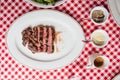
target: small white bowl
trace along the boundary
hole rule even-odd
[[[57,2],[56,2],[54,6],[49,4],[47,5],[38,3],[31,0],[26,0],[26,2],[30,2],[29,3],[34,5],[35,6],[43,8],[50,8],[58,6],[61,4],[62,4],[67,0],[61,0]]]
[[[111,80],[120,80],[120,73],[119,73]]]
[[[94,7],[91,11],[90,14],[90,18],[95,25],[98,25],[103,24],[101,25],[105,24],[108,19],[109,14],[108,13],[107,9],[101,6],[96,6],[98,7]],[[100,23],[95,22],[92,18],[92,14],[94,10],[95,11],[96,10],[102,10],[104,12],[105,18],[104,16],[104,21]]]
[[[99,30],[96,30],[92,33],[90,39],[91,37],[91,41],[92,39],[93,34],[95,34],[97,32],[101,32],[105,37],[106,38],[104,44],[100,46],[96,45],[92,40],[92,45],[96,47],[97,48],[102,48],[106,46],[108,44],[109,40],[109,36],[107,32],[101,29],[97,29]]]
[[[109,66],[110,65],[110,61],[109,58],[103,55],[100,54],[102,53],[94,53],[90,55],[88,59],[88,62],[86,68],[96,68],[103,69]],[[104,64],[100,67],[96,67],[94,64],[94,62],[97,57],[100,57],[104,60]]]
[[[105,56],[97,56],[94,60],[99,57],[100,57],[104,60],[104,64],[100,67],[97,67],[94,65],[95,68],[103,68],[107,67],[110,63],[109,58]]]

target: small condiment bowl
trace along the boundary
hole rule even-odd
[[[110,61],[108,57],[102,55],[97,53],[94,53],[90,55],[88,59],[88,62],[86,68],[97,68],[102,69],[108,67],[110,65]],[[103,60],[103,65],[99,66],[101,67],[96,67],[94,63],[95,59],[99,57],[101,57]]]
[[[99,67],[97,67],[94,65],[95,68],[103,68],[107,67],[110,63],[109,59],[107,58],[109,57],[103,56],[97,56],[94,60],[99,57],[101,57],[103,60],[103,65]]]
[[[96,6],[98,7],[94,7],[91,11],[90,14],[90,18],[95,25],[102,25],[106,23],[108,19],[109,14],[108,13],[107,9],[101,6]],[[94,10],[95,11],[96,10],[102,10],[104,14],[104,18],[103,22],[99,23],[95,22],[92,18],[92,14]]]
[[[110,39],[108,33],[105,31],[101,29],[97,29],[99,30],[96,30],[92,33],[90,39],[91,37],[92,42],[91,40],[92,45],[96,47],[97,48],[101,48],[105,47],[108,43]],[[93,36],[96,32],[100,32],[101,33],[105,36],[105,40],[103,45],[96,45],[93,41]]]

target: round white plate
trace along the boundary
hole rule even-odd
[[[120,26],[120,0],[108,0],[108,5],[109,3],[110,10],[118,25]]]
[[[35,2],[31,0],[26,0],[26,2],[30,2],[29,3],[34,5],[35,6],[43,8],[50,8],[58,6],[61,4],[62,4],[67,0],[61,0],[57,2],[56,2],[54,6],[49,4],[49,5],[42,4]]]
[[[13,57],[21,63],[28,66],[32,68],[39,69],[54,69],[65,66],[65,65],[69,64],[79,56],[84,46],[84,43],[81,41],[84,40],[84,33],[81,27],[74,19],[67,15],[63,13],[57,11],[51,10],[38,10],[36,11],[30,12],[25,14],[16,20],[11,26],[8,32],[7,37],[7,42],[8,48]],[[61,48],[60,52],[56,52],[52,54],[43,53],[39,53],[35,54],[31,53],[31,51],[22,45],[22,38],[21,33],[23,30],[24,29],[30,25],[35,26],[33,25],[38,25],[40,24],[51,25],[55,26],[56,31],[60,31],[63,33],[60,35],[63,39],[63,44],[59,46],[63,46],[63,48]]]
[[[116,75],[112,80],[120,80],[120,73]]]
[[[62,17],[61,14],[59,14],[55,12],[46,10],[41,10],[43,11],[32,12],[24,16],[18,20],[13,24],[13,26],[17,26],[17,31],[14,27],[14,33],[19,33],[15,35],[17,36],[16,37],[15,39],[17,48],[26,56],[33,59],[44,61],[50,61],[54,60],[59,59],[67,55],[72,49],[76,43],[77,38],[77,34],[79,34],[77,30],[75,28],[71,27],[74,26],[74,24],[71,24],[71,26],[69,22],[62,22],[66,19]],[[61,34],[59,36],[63,39],[63,43],[61,42],[57,43],[57,48],[59,48],[59,52],[57,51],[55,51],[55,52],[51,54],[45,53],[37,53],[33,54],[28,48],[23,46],[22,41],[22,37],[21,33],[24,29],[30,25],[34,26],[36,25],[40,25],[38,24],[51,25],[55,27],[56,32],[61,32]],[[56,50],[56,47],[55,48]]]

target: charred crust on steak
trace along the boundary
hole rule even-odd
[[[54,46],[55,32],[55,28],[53,26],[43,25],[36,25],[38,26],[34,26],[32,29],[32,26],[30,26],[23,30],[21,34],[22,34],[22,42],[23,46],[27,46],[29,50],[33,53],[45,52],[49,53],[53,53],[54,51]]]

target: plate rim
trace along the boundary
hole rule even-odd
[[[113,77],[113,80],[117,80],[118,77],[120,77],[120,73],[117,74],[117,75]]]
[[[117,19],[117,16],[119,16],[120,17],[120,15],[118,14],[118,11],[114,9],[114,11],[112,11],[113,10],[113,6],[114,8],[117,7],[117,6],[114,5],[116,4],[116,0],[115,1],[114,0],[108,0],[107,2],[108,2],[108,6],[111,13],[112,13],[112,16],[113,16],[114,20],[120,26],[120,20],[119,19]],[[117,16],[114,15],[114,14],[117,14]],[[113,3],[112,5],[111,3]],[[116,11],[114,12],[114,11]]]

